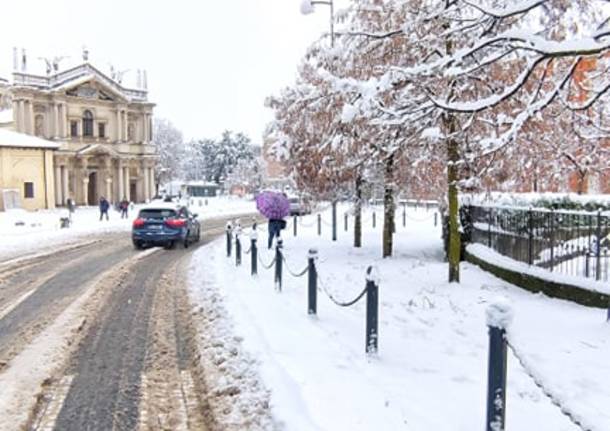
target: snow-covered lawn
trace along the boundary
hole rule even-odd
[[[381,210],[377,210],[377,230],[371,228],[370,213],[366,217],[363,249],[351,248],[352,235],[343,231],[343,210],[339,218],[339,241],[331,243],[329,227],[324,223],[322,238],[318,237],[313,215],[304,219],[297,238],[292,237],[292,219],[284,233],[285,251],[290,269],[298,273],[306,266],[308,249],[315,247],[320,251],[319,272],[323,286],[340,300],[351,300],[364,288],[366,267],[374,263],[380,272],[380,353],[371,359],[365,355],[365,302],[343,309],[331,303],[322,291],[318,295],[318,317],[307,316],[307,277],[296,279],[285,272],[283,292],[274,291],[273,272],[259,267],[259,277],[250,277],[249,255],[240,269],[226,256],[224,239],[198,250],[190,272],[192,297],[204,307],[215,307],[213,323],[201,338],[215,340],[211,351],[229,372],[209,379],[212,391],[234,383],[243,388],[241,398],[228,408],[227,417],[236,417],[256,409],[247,407],[249,396],[256,405],[264,392],[251,382],[260,380],[269,390],[273,416],[289,430],[402,430],[469,431],[485,429],[488,345],[485,309],[499,296],[509,298],[515,314],[509,337],[531,371],[562,404],[593,431],[610,430],[610,323],[606,323],[606,312],[532,294],[512,286],[469,264],[462,264],[462,284],[447,284],[447,265],[443,261],[439,227],[433,227],[432,212],[408,210],[407,228],[402,228],[402,209],[398,210],[394,258],[381,260]],[[543,393],[509,352],[507,430],[563,431],[578,430]],[[274,256],[266,248],[266,230],[260,230],[261,259],[268,264]],[[253,365],[259,379],[251,377]],[[239,376],[249,375],[248,385]],[[326,212],[323,219],[330,222],[330,214]]]
[[[4,212],[0,212],[0,257],[6,257],[14,254],[30,252],[46,246],[53,246],[67,243],[81,238],[89,234],[101,234],[109,232],[129,231],[141,205],[136,205],[134,209],[129,212],[129,219],[120,219],[120,213],[111,208],[109,215],[110,221],[99,221],[99,211],[97,207],[78,207],[72,217],[72,224],[70,228],[60,229],[60,218],[69,216],[68,210],[62,208],[54,210],[31,212],[20,210],[11,210]],[[193,199],[188,202],[193,213],[197,214],[202,220],[230,215],[235,215],[256,212],[254,201],[230,197],[217,197],[219,198]]]

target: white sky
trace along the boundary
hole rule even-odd
[[[255,142],[260,142],[265,125],[272,117],[272,113],[263,107],[264,97],[295,81],[297,65],[307,46],[328,28],[329,8],[320,6],[314,15],[304,16],[300,15],[300,0],[128,0],[19,0],[0,5],[2,36],[0,40],[0,76],[8,79],[12,66],[12,46],[25,47],[28,53],[28,64],[40,68],[45,64],[36,57],[71,54],[71,61],[79,59],[82,45],[89,47],[91,62],[106,73],[110,61],[119,69],[147,69],[150,99],[157,104],[155,115],[169,119],[189,137],[214,137],[226,129],[247,132]],[[335,0],[341,7],[349,0]]]

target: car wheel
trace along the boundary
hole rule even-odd
[[[142,242],[138,241],[133,241],[134,248],[137,250],[142,250],[144,248]]]
[[[169,250],[173,249],[175,245],[174,241],[168,241],[165,245],[165,249]]]

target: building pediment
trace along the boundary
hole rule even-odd
[[[117,90],[106,85],[93,75],[84,77],[76,81],[70,82],[57,89],[56,91],[63,91],[66,95],[76,97],[87,99],[107,101],[124,103],[128,101],[126,97]]]
[[[85,147],[80,150],[75,154],[78,156],[89,156],[102,155],[109,156],[115,158],[119,158],[120,154],[113,149],[105,145],[99,144],[93,144]]]

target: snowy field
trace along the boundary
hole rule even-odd
[[[113,209],[109,211],[109,221],[99,221],[99,211],[97,207],[78,207],[72,217],[72,224],[70,228],[60,229],[60,218],[69,216],[68,210],[63,208],[54,210],[31,212],[20,210],[11,210],[0,213],[0,259],[16,254],[31,252],[42,247],[59,245],[82,239],[91,234],[101,234],[120,231],[130,231],[133,220],[136,216],[140,205],[136,205],[134,209],[129,212],[129,219],[121,219],[119,212]],[[188,203],[193,213],[198,214],[199,218],[203,220],[228,215],[256,212],[254,201],[228,197],[217,198],[207,198],[208,205],[205,205],[205,200],[196,198],[184,203]]]
[[[242,395],[224,410],[228,423],[248,423],[239,417],[256,415],[256,408],[269,394],[274,419],[288,430],[403,430],[468,431],[484,429],[487,379],[487,333],[485,310],[498,296],[508,298],[514,310],[514,320],[508,335],[531,373],[562,404],[563,408],[592,431],[610,430],[610,360],[610,323],[606,323],[606,310],[591,309],[529,293],[508,284],[468,264],[462,264],[462,284],[447,284],[447,264],[443,262],[439,227],[433,225],[432,212],[409,210],[406,229],[402,225],[402,210],[398,211],[395,258],[381,260],[381,209],[377,210],[377,228],[373,231],[370,214],[365,215],[364,247],[360,249],[351,248],[352,234],[343,230],[343,210],[339,212],[339,241],[330,242],[329,213],[325,211],[322,237],[318,237],[313,215],[303,219],[297,238],[293,237],[291,218],[284,234],[285,252],[290,270],[300,272],[306,265],[308,248],[318,248],[320,256],[318,267],[323,288],[342,301],[352,300],[364,287],[366,266],[374,264],[380,272],[380,335],[378,356],[370,358],[364,354],[365,300],[349,308],[339,308],[321,290],[318,297],[318,317],[307,316],[307,277],[295,278],[284,272],[284,291],[275,292],[272,270],[264,270],[259,262],[259,277],[251,278],[248,255],[239,269],[226,255],[223,239],[197,250],[190,272],[192,294],[201,307],[218,310],[210,316],[201,340],[213,340],[213,362],[221,364],[225,372],[209,378],[212,391],[237,385]],[[544,395],[513,354],[509,353],[507,412],[507,430],[564,431],[579,429]],[[260,230],[261,260],[267,265],[274,257],[266,248],[266,227]]]

